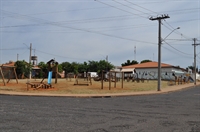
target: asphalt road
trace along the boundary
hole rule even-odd
[[[0,95],[0,131],[3,132],[200,132],[200,87],[196,87],[176,92],[166,94],[122,97],[102,98],[80,98],[58,97],[44,97],[22,96],[16,96]]]

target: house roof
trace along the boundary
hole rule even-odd
[[[0,65],[3,67],[15,67],[14,64],[15,66],[15,62],[11,61],[8,61],[10,62]]]
[[[37,70],[41,69],[41,68],[37,66],[33,66],[32,68],[33,70]]]
[[[123,66],[122,69],[125,69],[130,68],[128,69],[133,68],[158,68],[158,62],[147,62],[145,63],[135,64],[133,65]],[[173,66],[168,64],[162,63],[161,62],[161,67],[175,67]]]

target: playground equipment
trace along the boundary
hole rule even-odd
[[[47,62],[48,68],[48,84],[51,84],[51,79],[54,74],[55,76],[55,85],[57,83],[58,73],[58,62],[57,62],[53,59],[51,59],[51,60]]]
[[[44,89],[49,88],[53,88],[52,83],[52,77],[54,73],[55,75],[55,83],[57,83],[58,73],[58,62],[57,62],[53,59],[51,59],[51,60],[47,62],[48,67],[47,70],[47,71],[44,76],[42,80],[40,81],[42,82],[29,82],[29,81],[25,84],[27,84],[27,90],[29,90],[29,86],[31,86],[31,88],[37,89],[42,88],[46,88]],[[47,77],[47,83],[45,83],[43,82],[46,77]]]
[[[44,89],[52,88],[54,87],[50,84],[47,84],[42,81],[40,82],[29,82],[25,83],[27,84],[27,92],[29,90],[29,86],[32,86],[30,87],[36,89],[34,90],[41,88],[46,88]]]
[[[41,88],[46,88],[44,89],[53,88],[52,83],[51,85],[52,72],[50,71],[48,75],[48,80],[47,84],[42,81],[44,81],[44,77],[41,81],[42,82],[29,82],[29,81],[25,84],[27,84],[27,92],[29,90],[29,86],[32,86],[30,87],[36,89],[34,90]]]
[[[192,78],[190,75],[190,74],[185,73],[187,74],[183,73],[185,74],[177,74],[173,72],[171,73],[167,73],[166,71],[165,75],[168,76],[168,84],[169,86],[174,85],[178,85],[188,83],[194,80]],[[172,77],[168,74],[172,74],[173,75],[171,76],[175,78],[170,78]]]
[[[92,85],[91,77],[89,73],[88,72],[86,76],[84,76],[84,73],[80,73],[76,75],[74,85],[88,85],[86,86]]]
[[[74,74],[72,73],[68,73],[66,77],[66,80],[72,81],[72,78],[74,78]]]
[[[17,84],[18,82],[18,80],[15,68],[15,66],[13,66],[1,65],[0,68],[0,75],[2,78],[4,85],[5,86],[6,85],[5,80],[6,77],[8,79],[7,83],[10,83],[8,82],[12,79],[11,78],[15,77]]]
[[[109,71],[107,78],[105,76],[106,72],[102,70],[101,74],[101,78],[99,78],[97,79],[101,81],[101,89],[105,88],[104,87],[104,81],[108,81],[109,83],[109,90],[111,90],[111,82],[114,82],[114,88],[116,88],[116,84],[118,80],[116,76],[116,73],[121,73],[122,75],[121,88],[123,88],[124,76],[124,72]],[[113,74],[114,72],[114,76]]]

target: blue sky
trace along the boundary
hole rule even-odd
[[[85,61],[93,60],[97,61],[105,59],[108,55],[108,61],[114,65],[119,66],[128,60],[136,60],[139,62],[146,59],[157,61],[158,59],[158,21],[153,21],[149,20],[149,17],[156,17],[164,14],[168,14],[170,18],[166,19],[162,21],[162,37],[164,40],[162,46],[162,62],[176,66],[180,66],[184,68],[193,64],[194,60],[194,47],[191,45],[194,43],[193,38],[197,38],[196,43],[200,43],[200,0],[143,0],[139,1],[131,0],[0,0],[0,64],[5,63],[11,60],[16,62],[18,53],[18,59],[29,61],[29,47],[32,42],[32,55],[36,55],[38,58],[38,62],[46,62],[53,58],[60,63],[68,61],[69,62],[78,62],[82,63]],[[200,46],[196,46],[197,58],[197,66],[200,66]],[[179,26],[180,30],[174,30]]]

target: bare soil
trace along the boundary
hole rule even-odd
[[[146,79],[143,83],[141,82],[136,82],[128,81],[130,82],[124,81],[123,84],[123,89],[121,80],[117,82],[116,83],[116,88],[113,81],[112,83],[111,81],[111,86],[109,90],[109,82],[103,82],[103,89],[101,89],[102,83],[101,85],[101,81],[94,81],[92,78],[92,84],[85,79],[79,79],[78,81],[78,85],[73,85],[76,84],[76,83],[74,78],[70,79],[58,79],[56,85],[54,79],[52,79],[52,84],[53,88],[40,88],[36,89],[29,86],[27,90],[27,82],[34,83],[40,83],[41,79],[30,79],[32,80],[26,79],[19,79],[17,84],[15,79],[10,80],[10,82],[5,84],[7,85],[5,87],[2,80],[0,80],[0,90],[22,92],[47,93],[66,94],[92,94],[117,93],[133,92],[140,91],[155,91],[157,88],[157,81],[153,80],[147,81]],[[162,88],[164,88],[168,85],[166,81],[162,81]],[[47,80],[44,80],[44,83],[47,84]]]

